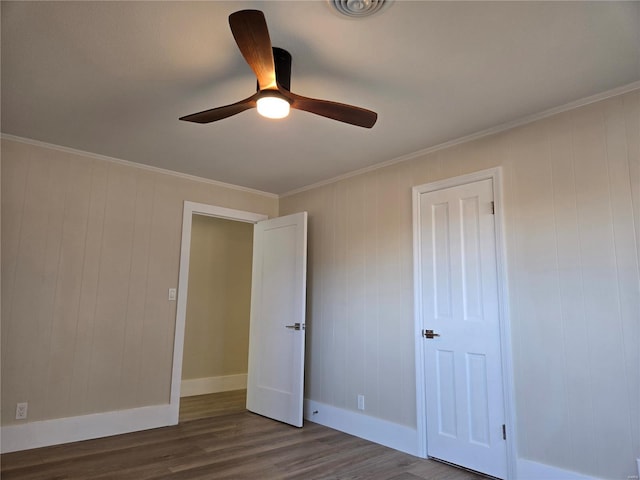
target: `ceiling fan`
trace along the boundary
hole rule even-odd
[[[229,22],[232,33],[243,56],[257,77],[257,92],[249,97],[232,104],[181,117],[180,120],[198,123],[209,123],[229,117],[255,107],[264,116],[271,118],[282,118],[287,116],[290,108],[298,109],[339,121],[370,129],[376,122],[378,116],[375,112],[358,107],[340,103],[310,98],[298,95],[290,91],[291,64],[291,55],[286,50],[272,47],[264,14],[258,10],[242,10],[229,15]]]

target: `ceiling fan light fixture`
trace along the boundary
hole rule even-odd
[[[257,101],[257,110],[259,114],[267,118],[275,119],[279,119],[287,117],[290,111],[290,102],[275,92],[269,92],[263,94]]]
[[[180,117],[180,120],[198,123],[212,123],[256,107],[260,115],[274,119],[287,117],[292,108],[364,128],[372,128],[377,120],[377,113],[360,107],[297,95],[290,90],[291,62],[291,55],[285,50],[272,46],[264,14],[258,10],[240,10],[229,15],[229,24],[236,43],[245,60],[256,76],[257,82],[256,93],[238,102]]]

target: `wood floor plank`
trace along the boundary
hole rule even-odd
[[[180,422],[184,422],[201,418],[208,418],[218,416],[223,416],[235,413],[241,413],[245,411],[246,399],[246,390],[234,390],[236,391],[223,392],[212,394],[180,398]]]
[[[233,392],[227,395],[194,397],[182,404],[180,425],[111,437],[1,455],[0,474],[2,480],[261,480],[478,480],[483,477],[437,462],[417,458],[307,421],[302,429],[296,428],[247,412],[244,408],[245,392]]]

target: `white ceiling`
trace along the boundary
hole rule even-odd
[[[332,12],[326,1],[148,2],[2,2],[1,45],[2,133],[9,134],[279,194],[417,151],[640,80],[640,2],[434,2],[397,0],[380,14],[362,19],[349,19]],[[378,122],[371,131],[296,110],[286,120],[265,120],[252,110],[212,124],[201,125],[178,121],[180,116],[237,101],[255,92],[255,78],[236,47],[228,26],[227,15],[243,8],[259,8],[265,13],[273,44],[293,54],[292,91],[302,95],[357,105],[379,112]]]

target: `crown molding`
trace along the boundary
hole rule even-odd
[[[350,178],[427,155],[439,151],[522,126],[568,111],[640,89],[640,80],[626,85],[622,86],[549,109],[511,121],[455,139],[389,160],[356,170],[280,194],[279,198],[283,198],[341,181]]]
[[[205,178],[161,168],[116,158],[63,146],[52,144],[45,142],[4,133],[0,133],[0,138],[72,154],[75,154],[95,159],[157,173],[216,186],[220,187],[273,198],[280,198],[277,194],[271,193]]]
[[[6,139],[69,153],[82,155],[87,157],[189,180],[268,197],[280,199],[347,179],[421,157],[449,148],[535,122],[542,119],[640,89],[640,81],[637,81],[534,114],[530,115],[461,137],[429,147],[382,162],[321,181],[280,194],[276,194],[227,183],[161,168],[80,150],[4,133],[0,133],[0,138]]]

